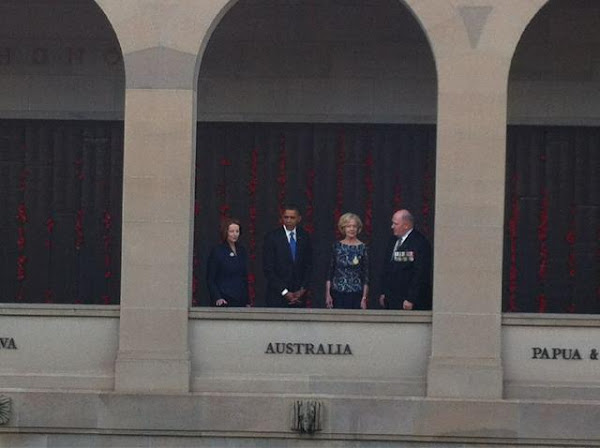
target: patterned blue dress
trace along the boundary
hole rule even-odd
[[[369,260],[367,246],[363,243],[356,245],[352,245],[344,244],[339,241],[333,244],[329,270],[327,279],[331,282],[330,292],[334,302],[334,308],[360,309],[360,304],[364,286],[369,284]]]

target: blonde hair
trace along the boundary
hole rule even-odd
[[[362,231],[363,224],[359,216],[353,213],[344,213],[339,219],[338,224],[338,228],[344,236],[344,228],[349,225],[350,221],[354,220],[358,228],[358,233]]]

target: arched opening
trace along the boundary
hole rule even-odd
[[[251,300],[257,306],[264,305],[264,282],[261,250],[263,235],[278,225],[279,208],[286,202],[298,203],[303,211],[303,224],[311,235],[313,247],[313,279],[310,306],[323,307],[325,279],[332,242],[336,239],[337,218],[343,212],[355,212],[365,221],[361,238],[369,244],[372,266],[370,307],[377,308],[378,277],[393,210],[406,207],[415,214],[417,225],[431,240],[433,232],[435,161],[435,127],[437,84],[434,60],[427,38],[411,12],[399,0],[382,0],[371,2],[240,0],[225,14],[208,43],[199,72],[193,305],[209,304],[205,278],[205,264],[210,247],[218,241],[218,222],[223,215],[242,219],[243,241],[249,252]]]
[[[0,302],[51,303],[118,304],[120,292],[121,213],[123,149],[124,70],[121,51],[115,34],[105,15],[94,1],[55,1],[50,8],[42,2],[27,2],[8,0],[0,3],[0,224]]]
[[[600,4],[592,0],[551,0],[534,18],[522,36],[513,58],[509,79],[507,156],[506,232],[504,258],[504,286],[503,309],[511,312],[600,313],[600,88]]]

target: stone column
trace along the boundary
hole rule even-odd
[[[152,392],[187,393],[190,387],[190,354],[188,346],[188,311],[191,293],[193,233],[193,213],[198,54],[205,45],[211,28],[226,1],[204,2],[178,0],[159,2],[144,0],[97,0],[114,27],[122,48],[126,72],[122,260],[122,276],[119,348],[115,369],[115,390],[126,392]]]
[[[189,391],[190,357],[188,346],[188,311],[191,289],[191,253],[193,245],[193,205],[195,150],[195,112],[196,92],[190,81],[194,74],[195,56],[178,53],[173,50],[156,47],[150,49],[125,55],[127,86],[125,98],[125,152],[123,186],[123,230],[121,308],[119,347],[115,375],[115,386],[117,390],[137,391],[142,390],[185,392]],[[159,71],[158,63],[177,70],[162,79],[152,70]]]
[[[123,211],[122,285],[119,348],[115,374],[115,390],[136,391],[147,390],[158,391],[185,392],[189,391],[190,357],[188,346],[188,311],[191,289],[191,262],[193,214],[193,199],[195,155],[195,119],[194,115],[195,91],[191,89],[169,89],[159,83],[146,84],[146,88],[135,88],[135,79],[129,77],[126,94],[125,117],[125,143]],[[125,55],[126,66],[137,67],[136,55]],[[185,67],[191,75],[194,66],[193,62]],[[154,58],[157,50],[153,49],[147,53]]]
[[[432,348],[428,374],[427,395],[433,397],[502,398],[503,380],[501,353],[501,321],[507,94],[507,85],[511,59],[520,35],[533,15],[546,0],[531,1],[526,9],[518,0],[499,2],[449,1],[444,8],[436,1],[414,2],[409,0],[422,23],[433,47],[438,73],[438,100],[433,320]]]
[[[453,60],[439,63],[439,79],[434,266],[434,299],[432,349],[428,375],[428,396],[471,397],[502,397],[501,334],[501,312],[506,119],[506,61],[471,55],[454,55]]]

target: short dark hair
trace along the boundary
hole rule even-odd
[[[240,231],[240,235],[241,235],[242,229],[241,224],[239,220],[235,218],[224,218],[221,220],[220,227],[220,236],[223,243],[227,240],[228,230],[230,225],[235,224],[239,226]]]
[[[300,209],[299,206],[293,203],[287,203],[282,206],[281,211],[282,215],[286,210],[291,210],[295,211],[300,215],[302,214]]]

